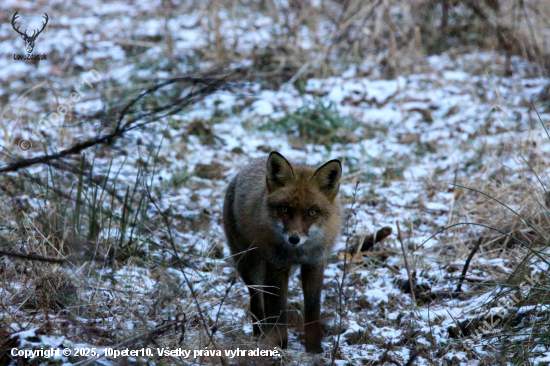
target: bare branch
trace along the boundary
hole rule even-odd
[[[0,255],[4,255],[18,258],[37,261],[53,263],[63,263],[67,261],[64,259],[53,258],[45,257],[39,255],[29,254],[24,254],[16,253],[0,250]]]
[[[157,121],[162,118],[175,114],[190,105],[220,89],[226,82],[222,79],[203,78],[193,77],[182,77],[175,78],[150,88],[135,98],[121,111],[116,127],[113,132],[77,143],[71,147],[51,155],[44,155],[32,158],[20,160],[0,168],[0,173],[13,172],[23,168],[38,164],[47,164],[53,161],[77,154],[93,146],[112,142],[121,137],[127,132]],[[194,85],[202,84],[205,85],[197,90],[191,90],[184,98],[179,98],[174,102],[155,108],[150,112],[143,113],[125,123],[124,125],[120,126],[125,117],[131,112],[131,107],[145,96],[151,94],[160,89],[172,84],[182,82],[188,82]],[[147,120],[137,123],[146,118]]]
[[[414,305],[416,305],[416,300],[414,292],[414,282],[412,278],[407,256],[405,248],[402,237],[402,233],[400,229],[399,220],[395,223],[397,224],[398,234],[398,239],[401,245],[403,255],[406,269],[408,277],[412,300]]]
[[[483,239],[482,235],[477,241],[474,247],[470,253],[466,261],[456,289],[455,292],[460,292],[462,291],[461,286],[462,288],[462,284],[466,277],[465,277],[469,267],[471,261],[473,257],[480,247],[481,244],[483,240]]]

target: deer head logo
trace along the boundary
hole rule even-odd
[[[16,11],[12,18],[12,25],[15,31],[20,34],[23,39],[25,42],[25,47],[28,54],[32,53],[35,43],[36,40],[38,36],[45,28],[48,22],[48,16],[45,12],[45,24],[43,21],[43,25],[41,30],[34,30],[33,34],[30,37],[27,33],[27,30],[23,33],[19,31],[19,27],[16,28],[16,24],[15,22],[18,16],[18,11]]]

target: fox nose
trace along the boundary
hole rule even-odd
[[[289,242],[294,245],[298,244],[300,241],[300,237],[298,235],[294,234],[289,237]]]

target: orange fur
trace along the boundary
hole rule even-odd
[[[224,205],[224,227],[230,249],[235,258],[237,269],[250,291],[250,309],[254,318],[254,335],[265,335],[283,348],[287,347],[286,308],[289,275],[292,267],[301,265],[302,283],[304,295],[306,350],[311,353],[323,352],[321,344],[320,302],[325,260],[333,246],[340,230],[341,218],[341,207],[337,197],[342,166],[338,160],[332,160],[317,169],[304,165],[290,164],[280,153],[272,152],[268,158],[255,159],[234,178],[227,189]]]

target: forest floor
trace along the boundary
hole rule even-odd
[[[424,57],[414,71],[388,77],[385,66],[372,60],[348,65],[326,78],[294,70],[299,77],[278,79],[268,72],[254,78],[234,77],[257,62],[238,60],[223,69],[231,78],[214,92],[192,101],[183,110],[126,133],[122,138],[46,164],[38,164],[0,175],[0,251],[21,254],[0,256],[0,364],[31,364],[31,358],[9,356],[11,349],[83,348],[102,354],[106,349],[151,348],[153,355],[130,357],[125,361],[138,364],[192,364],[221,362],[215,353],[159,356],[156,348],[223,351],[266,347],[253,337],[246,285],[236,275],[222,228],[223,197],[228,183],[249,160],[277,150],[289,159],[317,166],[333,158],[344,163],[340,197],[345,209],[343,229],[325,272],[322,308],[325,353],[315,361],[347,365],[415,364],[440,365],[550,364],[548,341],[549,202],[545,187],[549,186],[550,138],[544,128],[550,117],[546,110],[547,79],[536,74],[534,65],[518,57],[511,57],[512,74],[506,76],[506,57],[498,51],[454,51]],[[113,112],[150,86],[183,75],[202,75],[211,64],[200,60],[200,52],[212,44],[202,12],[151,15],[139,25],[134,21],[150,10],[144,3],[83,4],[90,14],[69,17],[49,12],[51,25],[37,40],[35,53],[48,55],[47,62],[15,61],[11,55],[24,52],[23,43],[8,22],[0,25],[0,104],[1,168],[12,161],[55,154],[78,143],[113,131]],[[277,357],[224,357],[231,364],[306,364],[313,361],[304,350],[301,323],[303,304],[298,270],[289,284],[290,346]],[[257,16],[249,25],[221,16],[219,34],[242,53],[270,40],[275,25],[271,17]],[[128,119],[195,91],[188,80],[171,84],[137,102]],[[62,123],[45,128],[38,120],[50,117],[75,92],[81,97],[62,118]],[[38,358],[47,364],[79,363],[92,354]],[[360,251],[367,237],[388,226],[392,234]],[[0,7],[10,18],[17,1],[6,1]],[[306,50],[312,36],[304,31],[299,45]],[[94,361],[108,366],[120,361],[109,356]],[[414,282],[414,302],[408,280]]]

